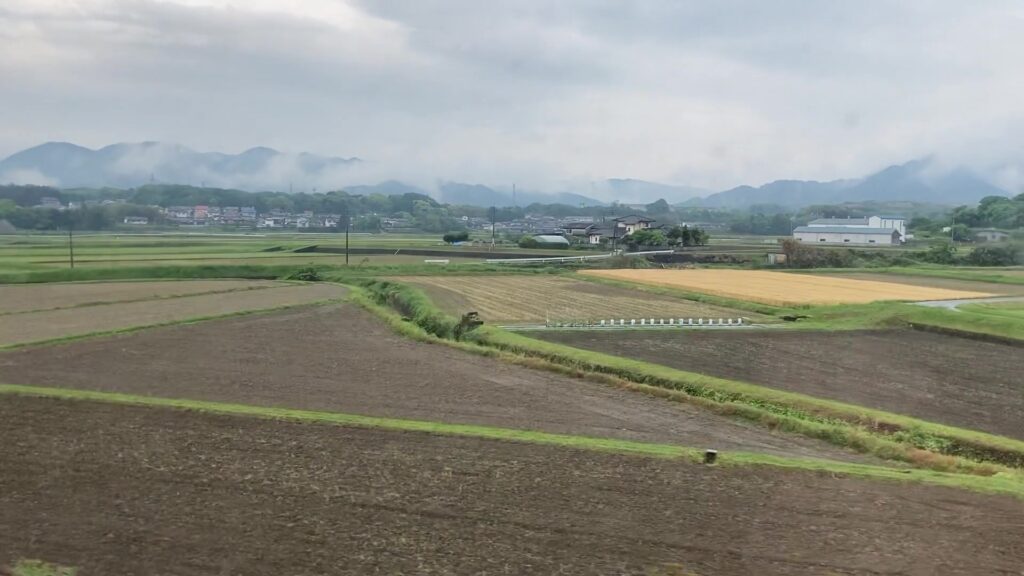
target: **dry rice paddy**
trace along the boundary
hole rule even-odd
[[[18,313],[99,304],[177,297],[191,295],[258,289],[283,286],[282,283],[270,281],[236,280],[208,280],[180,281],[167,281],[66,283],[7,285],[0,286],[0,314]]]
[[[901,300],[906,301],[918,301],[989,297],[991,293],[918,286],[887,282],[860,280],[766,271],[695,269],[682,270],[648,269],[642,270],[623,269],[619,270],[593,270],[580,272],[585,275],[671,287],[744,300],[780,305],[795,304],[835,304]]]
[[[395,279],[411,283],[424,290],[439,307],[452,314],[460,314],[471,310],[478,311],[487,322],[542,322],[546,320],[579,320],[609,318],[690,317],[728,317],[751,316],[747,313],[667,296],[661,296],[627,288],[605,285],[562,276],[491,276],[401,277]]]
[[[333,284],[299,284],[237,281],[230,283],[221,283],[180,281],[171,286],[160,286],[167,283],[130,282],[66,284],[47,285],[33,294],[17,293],[17,309],[29,311],[0,314],[0,347],[188,320],[305,304],[343,297],[346,291],[343,287]],[[3,294],[16,287],[3,287]],[[106,295],[102,294],[104,288],[111,290]],[[79,306],[71,306],[71,302],[80,302]],[[62,303],[72,307],[60,307]]]

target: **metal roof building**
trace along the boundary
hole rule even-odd
[[[900,232],[891,228],[880,228],[865,226],[832,226],[817,225],[813,226],[801,226],[794,229],[793,236],[797,240],[808,243],[841,244],[853,244],[866,245],[871,244],[890,245],[900,244],[901,240]]]

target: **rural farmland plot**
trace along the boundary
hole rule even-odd
[[[425,291],[435,303],[447,312],[456,315],[472,310],[477,311],[487,322],[520,323],[533,323],[548,320],[626,319],[635,318],[733,318],[752,314],[668,296],[661,296],[627,288],[606,285],[560,276],[490,276],[400,277],[395,279],[416,285]]]
[[[255,282],[246,290],[246,280],[229,284],[202,282],[181,281],[172,283],[125,282],[49,285],[33,293],[25,293],[31,286],[2,287],[2,294],[15,295],[14,302],[8,309],[28,311],[0,314],[0,347],[203,318],[306,304],[343,297],[347,289],[335,284],[306,284]],[[106,295],[100,294],[105,284],[111,291]],[[75,301],[83,305],[72,306]]]
[[[866,303],[878,301],[919,301],[990,297],[992,293],[919,286],[905,284],[765,271],[706,269],[670,270],[666,269],[616,269],[581,271],[584,275],[664,286],[721,296],[776,305]]]

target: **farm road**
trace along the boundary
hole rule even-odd
[[[867,458],[808,438],[768,430],[682,404],[547,372],[524,368],[433,344],[415,342],[394,334],[368,313],[351,304],[314,307],[153,329],[141,332],[0,353],[0,383],[76,388],[315,410],[347,412],[377,416],[487,425],[561,433],[673,443],[697,447],[862,461]]]

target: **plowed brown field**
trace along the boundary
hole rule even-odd
[[[765,467],[708,467],[676,461],[507,442],[263,420],[185,411],[5,396],[0,403],[0,572],[23,557],[79,567],[78,576],[147,575],[481,574],[829,575],[928,574],[961,575],[1018,574],[1024,562],[1024,507],[1018,499],[908,483],[875,481]]]
[[[129,334],[0,352],[0,383],[86,389],[256,405],[355,413],[376,416],[495,426],[785,455],[861,461],[870,459],[819,441],[765,429],[690,406],[548,372],[523,368],[438,345],[414,342],[394,334],[368,313],[351,304],[296,309],[146,330]]]

